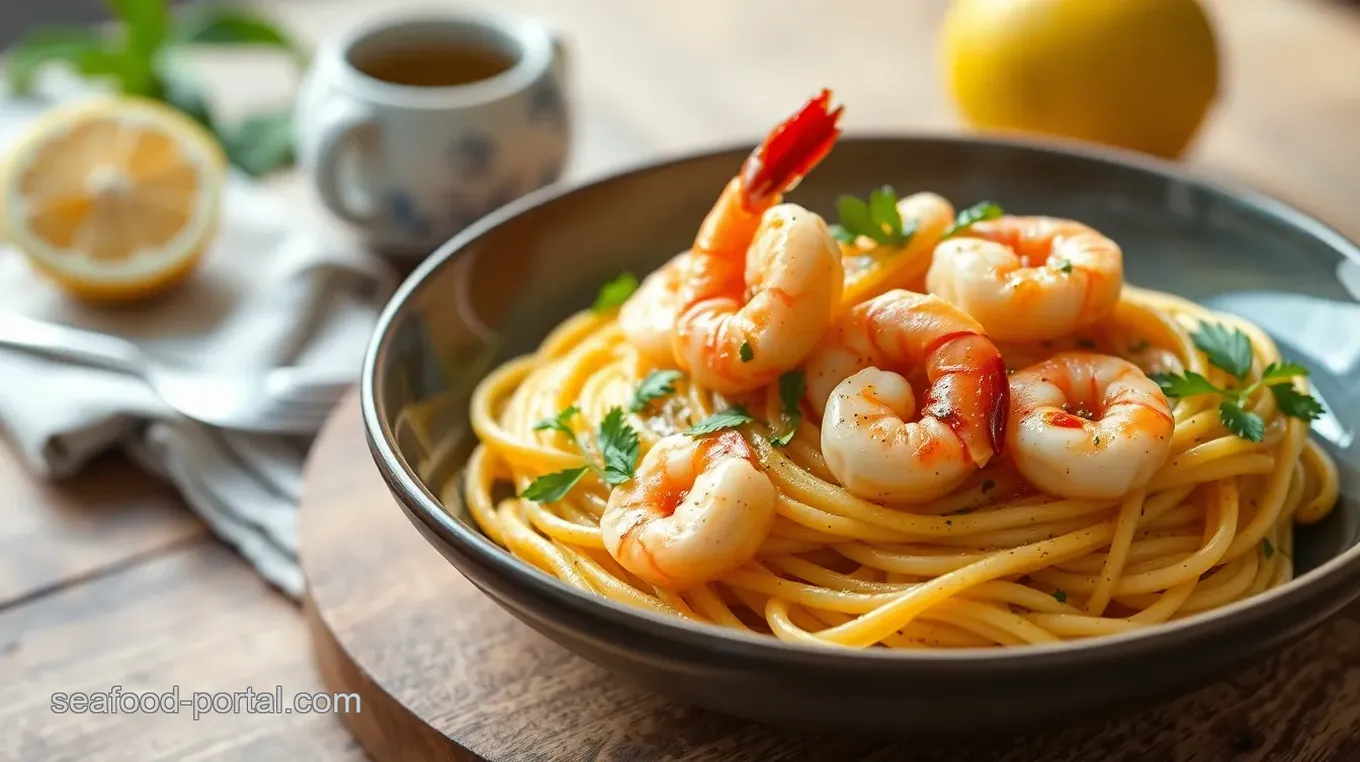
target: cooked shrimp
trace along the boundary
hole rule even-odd
[[[689,252],[682,252],[646,277],[635,292],[622,306],[619,313],[619,325],[627,340],[647,362],[660,367],[676,367],[676,361],[672,343],[672,336],[680,306],[679,291],[689,259]]]
[[[822,217],[794,204],[778,204],[783,192],[792,188],[831,148],[839,132],[836,126],[841,110],[827,111],[830,93],[825,91],[775,130],[745,161],[740,174],[730,181],[700,227],[681,291],[681,309],[672,341],[678,363],[697,383],[723,393],[737,393],[761,387],[800,363],[824,333],[839,300],[842,284],[840,249]]]
[[[1169,456],[1174,423],[1170,407],[1160,388],[1131,362],[1104,354],[1065,352],[1011,375],[1010,425],[1007,432],[1007,446],[1019,471],[1031,484],[1048,493],[1073,498],[1114,499],[1146,484]]]
[[[1008,216],[975,224],[964,236],[944,241],[936,249],[926,279],[927,290],[953,303],[978,320],[995,341],[1018,342],[1048,340],[1062,337],[1106,319],[1117,305],[1123,283],[1121,249],[1113,241],[1082,223],[1057,218]]]
[[[947,494],[1001,450],[1008,407],[1008,387],[1003,359],[975,320],[939,298],[896,289],[856,306],[833,327],[809,359],[806,372],[809,401],[815,409],[823,409],[821,447],[829,470],[848,491],[867,499],[912,503],[924,502]],[[912,420],[918,410],[913,389],[903,374],[921,368],[929,385],[917,420]]]
[[[713,580],[751,560],[768,535],[775,516],[776,490],[747,443],[737,431],[727,431],[701,439],[678,434],[661,439],[643,458],[631,480],[613,489],[600,522],[604,545],[612,557],[627,570],[647,582],[677,591]]]

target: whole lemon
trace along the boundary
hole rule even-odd
[[[1190,142],[1216,96],[1219,81],[1218,52],[1210,22],[1196,0],[954,0],[945,19],[943,44],[951,92],[966,121],[980,129],[1035,132],[1120,146],[1166,157],[1179,156]]]

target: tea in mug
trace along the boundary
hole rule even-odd
[[[464,85],[491,78],[509,70],[516,61],[504,51],[486,46],[420,43],[377,52],[356,63],[357,68],[368,76],[392,84],[417,87],[446,87]]]

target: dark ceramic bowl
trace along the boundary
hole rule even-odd
[[[422,265],[403,285],[379,320],[362,379],[362,412],[375,461],[410,520],[459,571],[516,617],[579,655],[678,699],[727,713],[789,726],[875,733],[944,733],[1062,725],[1167,698],[1224,674],[1305,632],[1360,594],[1358,447],[1352,443],[1360,413],[1360,310],[1346,284],[1360,291],[1360,249],[1314,220],[1273,200],[1188,178],[1172,166],[1129,157],[1026,144],[957,138],[845,138],[789,199],[829,215],[838,193],[860,195],[886,182],[901,190],[931,189],[963,205],[990,198],[1011,212],[1065,216],[1091,223],[1123,245],[1128,281],[1244,312],[1274,334],[1287,355],[1309,364],[1330,413],[1315,429],[1341,463],[1344,498],[1327,521],[1297,531],[1297,580],[1252,599],[1145,631],[1060,645],[944,652],[817,649],[654,615],[579,593],[512,557],[482,534],[467,514],[458,486],[460,470],[474,440],[468,424],[468,393],[495,363],[531,350],[556,323],[591,302],[600,283],[625,270],[643,274],[689,245],[702,216],[750,149],[736,148],[650,166],[571,189],[549,189],[505,207],[456,236]]]

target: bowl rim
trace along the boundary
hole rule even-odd
[[[1360,575],[1360,541],[1301,577],[1251,597],[1173,621],[1116,634],[1009,648],[985,647],[920,650],[848,648],[788,642],[775,637],[669,617],[583,593],[520,560],[445,509],[397,450],[378,392],[380,367],[384,364],[393,327],[435,273],[456,258],[468,244],[529,211],[586,189],[721,156],[749,152],[756,143],[741,141],[636,162],[574,182],[541,188],[497,209],[452,237],[416,267],[390,298],[377,320],[365,358],[359,385],[362,420],[371,455],[392,492],[429,531],[454,547],[469,561],[582,617],[608,619],[616,625],[703,650],[723,650],[743,658],[836,668],[898,668],[1030,666],[1054,667],[1056,662],[1074,665],[1162,650],[1270,620],[1292,606],[1315,600]],[[1127,150],[1056,139],[954,133],[938,129],[895,132],[852,132],[841,136],[840,142],[941,143],[1053,155],[1183,183],[1228,200],[1316,239],[1359,266],[1360,247],[1335,229],[1298,208],[1255,190],[1191,171],[1171,161]],[[1349,596],[1337,600],[1336,609],[1360,595],[1360,584],[1352,584]]]

